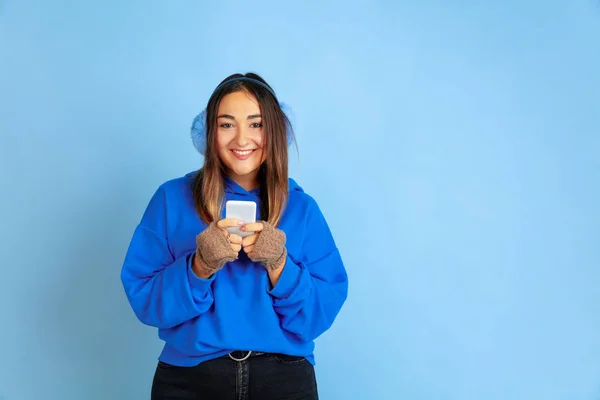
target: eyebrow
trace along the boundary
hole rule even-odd
[[[234,120],[236,118],[231,115],[227,114],[222,114],[217,117],[218,118],[224,118]],[[252,115],[248,115],[247,120],[258,118],[262,118],[262,115],[260,114],[254,114]]]

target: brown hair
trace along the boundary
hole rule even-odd
[[[195,207],[200,218],[207,223],[221,219],[222,205],[224,197],[224,167],[218,155],[216,138],[217,122],[217,113],[222,98],[229,93],[244,91],[254,96],[258,102],[261,110],[263,126],[263,149],[265,156],[265,160],[260,168],[258,176],[260,188],[261,212],[261,218],[276,227],[279,222],[288,201],[288,148],[286,127],[291,125],[285,114],[281,109],[273,91],[263,78],[253,73],[231,75],[220,83],[208,102],[206,113],[207,140],[203,166],[199,171],[192,184],[192,191]],[[235,80],[244,77],[262,82],[267,87],[255,82],[244,80]]]

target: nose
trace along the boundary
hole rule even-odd
[[[237,146],[243,147],[247,145],[249,141],[249,130],[247,127],[241,126],[236,130],[236,136],[234,140]]]

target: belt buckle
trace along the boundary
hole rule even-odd
[[[246,355],[244,357],[240,358],[239,359],[234,357],[232,354],[232,352],[227,354],[233,360],[237,362],[241,362],[246,360],[251,356],[252,352],[253,351],[248,351]]]

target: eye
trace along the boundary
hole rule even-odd
[[[229,123],[224,123],[220,125],[221,128],[226,129],[233,127],[233,124]]]
[[[253,123],[252,122],[251,127],[254,128],[258,129],[263,127],[263,124],[261,123],[255,122],[257,123]]]

